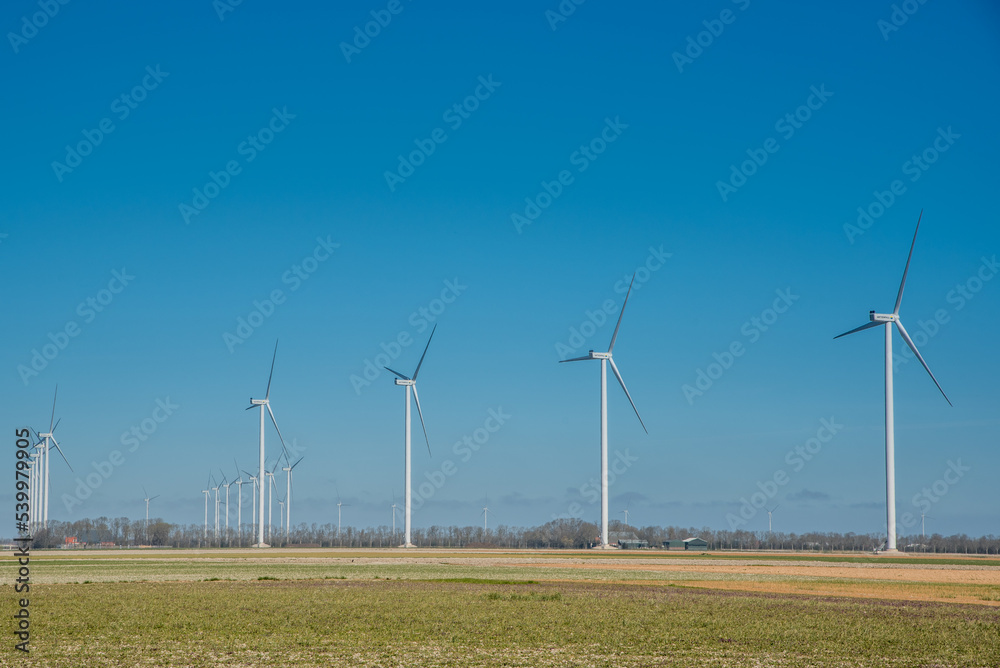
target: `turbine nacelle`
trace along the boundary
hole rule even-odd
[[[871,322],[882,323],[887,323],[898,322],[899,318],[897,314],[880,314],[872,310],[869,315]]]
[[[597,352],[590,350],[588,354],[590,359],[612,359],[612,353],[608,352]]]
[[[395,385],[400,386],[415,386],[415,380],[412,379],[396,378],[394,380]]]
[[[251,407],[256,406],[265,405],[269,404],[269,400],[268,399],[258,400],[252,398],[250,399]]]

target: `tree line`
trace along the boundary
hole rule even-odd
[[[141,546],[191,548],[249,547],[255,543],[255,527],[245,523],[241,532],[235,527],[217,532],[200,524],[171,524],[160,519],[142,520],[101,517],[70,522],[50,521],[49,528],[34,534],[34,548],[83,547],[137,547]],[[610,523],[609,529],[646,541],[651,548],[662,548],[665,541],[699,537],[707,541],[709,550],[774,550],[872,552],[884,544],[885,535],[825,532],[793,533],[666,526],[630,527],[617,520]],[[418,547],[540,549],[583,549],[593,546],[599,534],[596,524],[577,519],[558,519],[536,527],[514,527],[502,525],[488,529],[478,526],[433,526],[411,530],[412,540]],[[402,543],[402,531],[388,526],[359,528],[347,526],[338,531],[336,524],[301,523],[286,532],[284,527],[272,527],[268,543],[275,547],[344,547],[363,548],[394,547]],[[900,551],[941,553],[1000,554],[1000,537],[992,535],[973,537],[963,534],[944,536],[937,533],[923,537],[919,534],[898,537]]]

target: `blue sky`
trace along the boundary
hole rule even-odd
[[[17,0],[3,9],[7,89],[0,265],[6,286],[3,343],[5,424],[44,428],[58,382],[61,443],[76,472],[53,460],[50,517],[143,516],[141,486],[160,496],[150,513],[176,523],[202,522],[205,478],[256,460],[257,418],[242,409],[263,393],[275,340],[280,339],[271,397],[284,437],[306,457],[296,476],[293,522],[336,522],[337,487],[350,525],[389,524],[391,497],[402,495],[402,392],[384,371],[367,386],[354,381],[385,347],[402,373],[413,371],[432,324],[439,325],[418,385],[434,457],[414,439],[414,486],[435,478],[449,459],[458,471],[419,503],[414,525],[477,524],[485,493],[498,522],[532,526],[569,513],[596,521],[600,509],[587,485],[598,477],[598,364],[557,365],[563,354],[607,347],[627,277],[640,270],[614,354],[650,434],[644,434],[618,386],[609,385],[610,447],[624,470],[612,487],[613,518],[629,502],[633,523],[729,528],[742,503],[782,471],[788,478],[770,497],[776,530],[884,532],[883,349],[879,330],[835,341],[832,336],[866,322],[868,310],[891,311],[917,216],[925,211],[900,315],[955,406],[950,408],[916,361],[903,361],[896,375],[897,513],[930,514],[929,531],[996,534],[995,472],[999,466],[995,336],[1000,320],[995,201],[1000,12],[989,2],[911,4],[894,16],[892,2],[790,7],[750,1],[626,6],[590,0],[559,21],[557,2],[439,3],[389,2],[245,2],[226,11],[208,0],[107,8],[69,3],[47,18],[40,3]],[[121,438],[168,400],[178,407],[132,452]],[[84,499],[73,496],[81,481],[117,449],[125,460]],[[490,410],[509,416],[475,453],[455,445],[485,426]],[[76,334],[34,374],[31,359],[70,325]],[[225,338],[247,317],[259,325],[239,344]],[[749,511],[738,528],[766,530],[766,513]],[[276,290],[281,300],[264,318],[250,314]],[[385,23],[367,43],[354,36],[379,17]],[[700,370],[719,377],[693,395]]]

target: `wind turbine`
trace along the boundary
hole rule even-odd
[[[303,459],[301,456],[295,463],[281,469],[287,472],[286,489],[286,502],[284,510],[286,514],[285,519],[285,528],[286,540],[289,534],[291,501],[292,496],[291,492],[292,486],[292,471]]]
[[[339,489],[335,484],[335,488],[337,492],[337,496],[338,500],[337,504],[338,510],[338,529],[337,536],[339,541],[341,534],[341,506],[350,506],[350,504],[343,504],[340,497],[339,493]]]
[[[599,549],[611,549],[608,540],[608,452],[607,429],[607,367],[609,363],[616,377],[632,406],[645,432],[648,433],[635,406],[612,356],[613,350],[619,330],[622,318],[635,278],[634,274],[628,290],[607,352],[597,352],[590,350],[587,356],[561,360],[561,363],[588,360],[600,360],[601,364],[600,420],[601,452],[601,533]]]
[[[630,527],[629,520],[629,509],[631,500],[630,496],[626,506],[626,507],[622,512],[624,516],[625,527]]]
[[[56,386],[54,396],[49,430],[44,433],[38,433],[39,443],[35,445],[41,446],[42,455],[40,459],[42,466],[42,499],[42,528],[47,529],[49,498],[49,469],[50,439],[72,472],[73,470],[60,447],[54,436],[54,431],[58,424],[54,419],[58,386]]]
[[[488,532],[488,516],[489,512],[488,503],[488,494],[485,494],[484,506],[481,513],[484,519],[484,532]]]
[[[229,492],[230,484],[221,468],[220,472],[223,476],[221,485],[225,490],[225,537],[228,543],[229,539]]]
[[[219,494],[218,496],[219,485],[214,480],[214,476],[210,475],[210,484],[215,483],[215,486],[210,488],[214,493],[214,536],[217,540],[219,536]]]
[[[889,314],[880,314],[872,310],[869,314],[870,322],[835,337],[835,339],[857,332],[879,326],[884,326],[885,354],[885,422],[887,533],[886,552],[896,552],[894,438],[893,391],[892,323],[896,326],[901,336],[923,366],[950,406],[951,402],[932,373],[901,322],[899,312],[907,275],[922,215],[921,211],[917,224],[893,311]]]
[[[265,410],[269,414],[277,432],[287,459],[287,450],[269,403],[269,393],[276,356],[277,344],[276,342],[264,400],[249,399],[251,404],[246,410],[250,410],[259,405],[260,414],[259,437],[259,469],[258,482],[261,490],[261,494],[258,501],[259,505],[258,509],[261,521],[258,525],[257,534],[258,543],[254,547],[269,547],[264,541],[263,511],[264,513],[263,482],[267,472],[265,468]]]
[[[768,520],[769,528],[767,532],[772,533],[772,513],[777,510],[777,509],[782,504],[777,504],[774,508],[770,509],[765,508],[768,516]]]
[[[202,490],[202,493],[205,494],[205,514],[204,535],[204,539],[207,544],[208,517],[208,501],[210,493],[210,488],[212,477],[210,473],[210,477],[207,483],[205,490]]]
[[[146,512],[145,527],[144,531],[146,535],[146,541],[149,545],[148,536],[148,531],[149,509],[149,502],[154,499],[159,497],[160,495],[149,497],[148,493],[142,485],[142,487],[145,497],[144,499],[146,507]]]
[[[32,534],[40,528],[41,508],[41,499],[43,495],[41,485],[42,451],[36,443],[36,451],[30,454],[34,461],[31,466],[30,474],[29,495],[31,505],[30,509],[31,513],[31,526],[29,530]]]
[[[391,506],[392,510],[392,520],[393,532],[392,534],[394,539],[396,532],[396,519],[397,505],[394,498],[394,490],[392,495],[393,499],[393,502]]]
[[[411,542],[411,440],[410,417],[410,401],[411,389],[427,444],[428,452],[430,457],[429,440],[423,418],[416,386],[417,377],[436,329],[435,325],[429,338],[424,351],[411,378],[389,368],[385,368],[398,377],[393,380],[396,385],[405,387],[404,432],[405,450],[405,480],[404,543],[402,547],[415,547]]]
[[[925,539],[925,517],[927,517],[931,519],[936,519],[932,517],[923,512],[921,514],[921,519],[922,539]]]
[[[280,462],[280,456],[276,460],[274,465],[271,471],[264,471],[268,481],[268,513],[267,536],[267,540],[270,541],[272,533],[272,512],[273,490],[275,486],[274,477],[274,472],[277,468]]]
[[[242,519],[241,515],[242,507],[242,494],[241,487],[244,483],[241,472],[234,457],[234,464],[236,464],[238,476],[237,480],[234,481],[230,484],[234,484],[237,486],[238,502],[238,517],[237,524],[239,546],[242,546]]]

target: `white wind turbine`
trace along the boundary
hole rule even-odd
[[[41,515],[41,503],[42,493],[41,484],[42,452],[39,445],[36,444],[36,451],[30,454],[34,460],[31,465],[30,474],[29,495],[30,503],[30,516],[31,524],[28,531],[32,534],[38,530],[41,525],[40,521]]]
[[[626,507],[622,512],[624,516],[624,522],[626,527],[630,526],[629,522],[629,518],[631,497],[629,497]]]
[[[335,487],[337,494],[338,501],[336,505],[337,505],[338,509],[338,527],[337,536],[339,541],[341,534],[341,507],[344,506],[350,507],[350,504],[343,504],[340,497],[339,493],[339,489],[335,482]]]
[[[921,526],[922,532],[921,530],[922,539],[925,539],[925,517],[932,519],[936,519],[923,512],[921,514]]]
[[[236,480],[231,483],[237,485],[238,505],[238,511],[237,528],[239,545],[242,546],[242,519],[241,515],[242,509],[242,494],[241,487],[244,483],[241,472],[234,458],[234,464],[236,464],[238,476]]]
[[[768,517],[768,522],[769,528],[768,530],[769,534],[772,533],[772,513],[778,509],[781,504],[777,504],[774,508],[768,509],[765,507]]]
[[[228,543],[230,538],[229,531],[229,489],[231,484],[227,479],[223,471],[220,468],[220,472],[223,476],[221,485],[225,490],[225,528],[224,535]]]
[[[42,480],[41,481],[42,492],[40,500],[42,507],[42,528],[47,529],[49,498],[49,468],[50,442],[54,444],[69,468],[73,471],[54,436],[54,431],[58,424],[54,418],[58,386],[56,386],[54,395],[52,412],[50,420],[50,426],[48,432],[36,434],[40,442],[35,445],[40,446],[42,454],[40,458]]]
[[[267,487],[268,489],[268,513],[267,536],[267,540],[270,541],[272,533],[272,511],[273,491],[276,483],[274,481],[274,472],[277,468],[280,462],[280,456],[276,460],[274,465],[271,471],[264,471],[268,481]]]
[[[210,492],[210,487],[212,479],[211,473],[210,477],[207,483],[205,490],[202,490],[202,493],[205,494],[205,512],[204,535],[204,539],[207,543],[208,523],[208,503]]]
[[[144,530],[145,534],[146,543],[149,544],[148,535],[149,506],[149,502],[154,499],[159,497],[160,495],[149,497],[148,493],[143,486],[142,488],[145,496],[144,498],[146,509],[145,526]]]
[[[633,276],[625,299],[607,352],[597,352],[590,350],[587,356],[564,360],[560,362],[567,362],[589,360],[600,360],[601,364],[600,420],[601,448],[601,533],[599,549],[611,549],[608,540],[608,452],[607,429],[607,367],[609,363],[616,377],[634,410],[644,431],[648,433],[613,359],[612,354],[624,312],[635,276]]]
[[[394,498],[394,490],[392,495],[393,499],[393,502],[391,506],[392,510],[392,531],[393,539],[395,539],[396,531],[396,521],[397,505]]]
[[[219,536],[219,493],[218,495],[219,485],[214,480],[214,476],[210,475],[210,484],[215,483],[215,486],[210,488],[214,493],[214,536],[217,540]]]
[[[263,522],[264,502],[264,483],[267,472],[265,468],[265,410],[269,414],[277,432],[283,449],[287,456],[287,450],[269,403],[269,393],[276,356],[277,342],[276,343],[264,400],[255,400],[251,397],[250,401],[251,405],[245,410],[250,410],[255,407],[259,407],[260,413],[259,436],[259,469],[258,482],[261,492],[259,499],[255,506],[261,519],[257,529],[257,543],[254,547],[269,547],[264,541],[264,526]]]
[[[303,459],[301,456],[295,463],[282,469],[287,473],[286,486],[286,500],[284,510],[286,514],[285,517],[285,531],[286,539],[288,538],[290,525],[290,515],[292,492],[292,471]]]
[[[415,547],[411,542],[411,451],[410,402],[411,389],[417,409],[419,418],[424,432],[429,454],[430,456],[429,440],[423,418],[416,386],[417,377],[436,329],[435,325],[412,377],[408,377],[388,367],[386,369],[398,377],[393,380],[396,385],[405,387],[404,432],[405,450],[405,456],[404,543],[402,547]]]
[[[484,506],[481,514],[484,519],[484,532],[488,532],[488,516],[489,512],[488,503],[488,493],[484,497]]]
[[[909,267],[922,215],[921,210],[892,314],[880,314],[872,310],[869,314],[870,322],[835,337],[839,338],[860,331],[884,325],[885,357],[885,424],[887,527],[887,539],[885,552],[896,552],[895,503],[894,439],[892,330],[891,325],[895,324],[901,336],[923,366],[950,406],[952,404],[929,368],[902,324],[899,315],[899,311]]]

